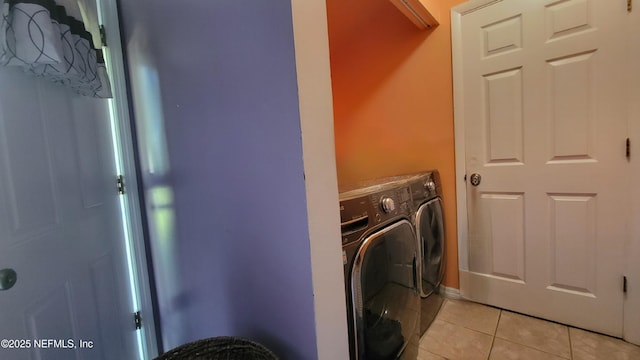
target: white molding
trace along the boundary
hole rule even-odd
[[[440,285],[439,292],[440,290],[440,295],[448,299],[457,300],[462,299],[462,297],[459,289],[443,286],[445,285]]]
[[[313,286],[317,350],[319,359],[347,359],[349,355],[346,310],[344,298],[344,278],[342,260],[337,175],[335,160],[334,145],[333,115],[327,20],[325,0],[291,0],[292,10],[302,143],[309,233],[311,269]]]
[[[629,111],[628,132],[632,142],[632,155],[630,161],[630,186],[631,205],[629,217],[629,230],[628,242],[625,248],[626,258],[625,275],[627,276],[628,290],[624,300],[623,323],[623,338],[629,342],[640,345],[640,262],[636,259],[640,258],[640,223],[633,220],[640,218],[640,189],[635,185],[640,179],[640,151],[637,145],[640,141],[635,135],[640,133],[640,104],[630,99],[637,99],[640,94],[640,70],[636,65],[640,59],[640,45],[634,35],[640,28],[640,12],[634,11],[628,14],[627,32],[628,36],[627,42],[629,47],[628,71],[629,87]]]
[[[469,270],[468,249],[467,203],[465,175],[466,171],[465,127],[464,112],[462,60],[462,38],[461,36],[462,16],[502,1],[504,0],[470,0],[451,9],[451,33],[452,55],[453,81],[454,103],[454,133],[456,161],[455,168],[456,200],[458,243],[458,260],[460,269]],[[461,284],[459,289],[464,290]]]
[[[139,195],[137,186],[138,180],[135,164],[135,156],[133,136],[130,126],[131,122],[125,76],[124,58],[120,33],[117,3],[115,0],[104,0],[99,2],[101,18],[101,24],[105,24],[105,28],[108,45],[105,55],[110,57],[111,72],[110,77],[114,103],[114,114],[117,118],[116,131],[120,141],[118,151],[120,156],[122,171],[127,185],[125,203],[125,209],[129,224],[122,224],[125,226],[129,225],[129,234],[131,238],[134,261],[133,278],[138,295],[138,300],[139,309],[134,309],[141,312],[144,325],[141,330],[144,354],[141,355],[145,358],[155,358],[158,354],[158,348],[156,328],[156,320],[154,316],[153,307],[145,245]]]
[[[457,7],[451,10],[452,52],[453,82],[454,102],[454,124],[456,164],[455,179],[456,185],[458,248],[458,255],[459,267],[462,269],[468,269],[468,242],[466,184],[464,177],[466,172],[465,159],[465,134],[463,100],[462,48],[461,21],[462,14],[456,10],[461,7]]]

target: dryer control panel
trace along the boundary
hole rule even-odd
[[[418,177],[412,181],[410,186],[411,190],[412,198],[414,203],[421,203],[427,200],[440,196],[442,196],[441,191],[441,186],[439,178],[439,175],[437,171],[433,171]]]

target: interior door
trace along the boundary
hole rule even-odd
[[[625,78],[626,58],[624,25],[627,14],[625,1],[593,0],[504,0],[461,15],[462,110],[464,118],[468,233],[468,270],[461,271],[461,293],[473,300],[617,336],[622,335],[622,294],[623,248],[626,237],[627,191],[627,162],[625,154],[627,96]]]
[[[0,358],[18,360],[41,359],[136,359],[138,354],[130,293],[118,196],[115,185],[115,169],[107,100],[80,97],[63,87],[28,75],[15,68],[0,68],[0,198],[0,269],[13,269],[17,275],[16,285],[0,292],[0,339],[10,340],[0,348]]]

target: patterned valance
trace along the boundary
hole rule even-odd
[[[6,66],[17,66],[32,74],[69,87],[79,95],[107,98],[111,97],[111,90],[102,52],[94,47],[91,34],[85,30],[83,22],[67,13],[66,9],[52,0],[0,0],[0,64]]]

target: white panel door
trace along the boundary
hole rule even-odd
[[[627,14],[625,2],[605,0],[505,0],[463,15],[461,20],[462,92],[466,154],[468,233],[468,267],[461,275],[461,290],[464,296],[477,301],[617,336],[622,335],[622,277],[627,213],[627,161],[625,157],[625,140],[627,136],[626,58],[625,23]],[[471,174],[480,174],[481,180],[477,187],[471,184]]]
[[[61,86],[27,75],[15,68],[0,68],[0,198],[0,269],[13,268],[17,274],[17,281],[13,287],[0,293],[0,339],[8,339],[0,349],[0,358],[16,360],[39,359],[137,359],[137,349],[125,258],[125,251],[118,196],[115,187],[115,171],[107,100],[79,97]]]

